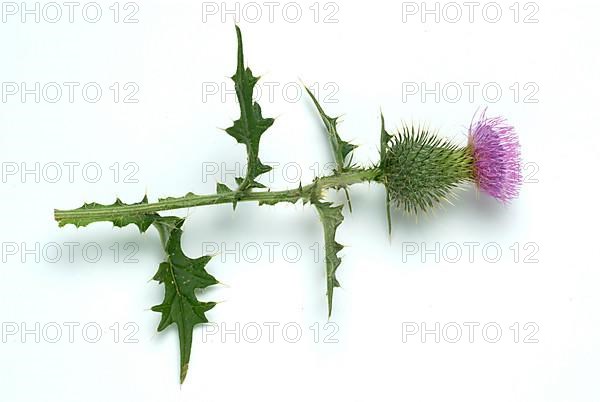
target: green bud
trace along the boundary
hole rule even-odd
[[[453,194],[453,189],[465,182],[473,181],[473,158],[467,147],[459,147],[446,140],[440,138],[425,128],[418,128],[405,126],[396,135],[392,136],[386,145],[387,149],[380,165],[381,173],[381,180],[387,188],[391,201],[408,213],[416,214],[420,211],[426,212]]]

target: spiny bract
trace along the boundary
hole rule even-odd
[[[392,136],[387,146],[387,156],[381,163],[382,179],[388,190],[391,200],[408,213],[416,214],[420,211],[426,212],[443,200],[447,200],[452,194],[452,190],[464,182],[469,182],[473,180],[473,158],[468,148],[455,145],[448,141],[438,137],[432,132],[426,128],[404,126],[397,134]]]

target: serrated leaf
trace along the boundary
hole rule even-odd
[[[388,151],[388,146],[389,142],[392,137],[385,129],[385,122],[383,114],[381,112],[381,123],[380,146],[380,166],[385,166],[385,163]],[[386,214],[388,229],[388,235],[391,236],[392,229],[391,214],[391,201],[389,191],[386,185]]]
[[[324,232],[327,289],[328,307],[328,316],[331,316],[332,310],[333,292],[335,287],[340,287],[339,283],[336,277],[336,272],[341,262],[340,258],[337,254],[344,247],[335,241],[335,236],[337,228],[343,221],[342,206],[332,206],[332,203],[325,202],[318,202],[314,204],[319,214],[320,219],[322,223]]]
[[[272,166],[264,165],[259,158],[259,149],[260,139],[262,135],[273,123],[275,119],[269,118],[263,118],[259,104],[252,99],[254,87],[260,78],[253,76],[252,71],[244,66],[244,61],[242,37],[240,29],[236,26],[236,31],[238,43],[237,66],[236,73],[231,77],[235,84],[235,89],[240,109],[240,118],[234,121],[233,125],[225,130],[230,135],[235,138],[237,142],[246,146],[248,165],[245,178],[238,181],[239,186],[238,191],[244,191],[251,188],[265,187],[255,180],[258,176],[271,170]]]
[[[159,332],[173,324],[177,326],[180,350],[180,382],[183,383],[187,373],[190,360],[194,326],[208,322],[205,313],[214,307],[216,303],[199,301],[195,294],[196,289],[203,289],[218,283],[218,281],[204,269],[211,258],[209,255],[194,259],[187,257],[183,252],[181,246],[182,226],[185,219],[177,217],[162,217],[153,222],[159,233],[167,256],[166,261],[160,264],[158,270],[153,279],[165,285],[165,296],[162,303],[152,307],[152,311],[161,312],[161,320],[158,326]]]
[[[349,168],[350,162],[346,163],[346,157],[358,146],[342,140],[337,130],[337,123],[338,117],[333,118],[327,115],[312,92],[305,85],[305,88],[317,109],[319,113],[327,131],[328,137],[337,167],[337,171],[341,172]]]
[[[94,202],[90,203],[84,203],[82,207],[69,211],[76,214],[79,211],[87,211],[94,210],[102,214],[109,214],[110,217],[105,220],[112,222],[115,227],[124,227],[132,224],[136,225],[141,233],[145,232],[154,221],[161,216],[156,213],[135,212],[130,214],[114,214],[114,216],[110,216],[111,208],[116,207],[130,206],[148,204],[148,199],[145,195],[141,202],[130,204],[123,203],[118,197],[114,204],[102,204]],[[84,227],[91,223],[99,221],[98,216],[92,216],[84,218],[71,218],[67,216],[56,215],[56,212],[64,212],[62,211],[54,211],[57,218],[59,228],[68,224],[72,224],[78,227]]]

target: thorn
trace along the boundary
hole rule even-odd
[[[185,380],[187,374],[188,368],[188,362],[181,367],[180,380],[180,390],[182,386],[182,385]]]
[[[349,212],[352,213],[352,206],[349,194],[347,187],[345,187],[343,188],[346,195],[347,200],[349,209]]]

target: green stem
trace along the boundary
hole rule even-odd
[[[366,181],[378,180],[380,173],[378,167],[368,169],[354,169],[315,179],[312,184],[295,189],[276,191],[245,191],[241,192],[235,191],[204,195],[189,194],[182,197],[174,197],[163,199],[153,203],[124,204],[118,203],[111,205],[103,205],[95,204],[72,210],[54,210],[54,217],[60,226],[84,221],[87,223],[99,221],[112,221],[132,216],[155,213],[155,212],[200,206],[233,203],[245,201],[257,201],[262,204],[275,204],[281,202],[289,202],[294,203],[301,199],[305,202],[313,202],[322,198],[325,190],[332,188],[339,188]]]

